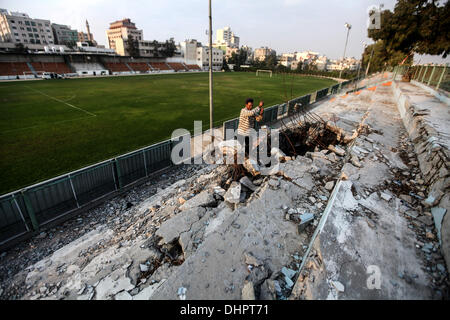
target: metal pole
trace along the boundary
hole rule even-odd
[[[349,32],[351,28],[351,24],[350,26],[347,22],[345,25],[347,28],[347,32],[346,41],[344,49],[344,52],[343,59],[345,59],[346,51],[347,44],[348,42]],[[339,78],[341,78],[342,72],[343,70],[341,69],[340,71]]]
[[[373,57],[374,49],[375,44],[374,43],[372,49],[368,64],[366,70],[365,76],[367,77],[368,75],[369,70],[372,57]]]
[[[212,7],[211,0],[209,0],[209,87],[210,109],[210,125],[211,143],[214,143],[213,124],[213,72],[212,68],[213,64],[212,57],[213,57],[212,46]]]
[[[436,90],[438,90],[440,86],[442,80],[446,71],[447,65],[448,64],[445,64],[443,70],[443,72],[442,72],[436,88]]]
[[[431,81],[435,72],[436,66],[433,66],[433,68],[429,79],[427,85],[430,86]]]

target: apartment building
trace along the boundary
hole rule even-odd
[[[38,19],[30,18],[27,13],[13,12],[9,12],[5,9],[0,9],[0,42],[21,43],[25,45],[30,44],[46,45],[51,44],[55,44],[55,40],[52,29],[50,20]]]
[[[135,24],[129,18],[125,18],[111,23],[109,28],[106,32],[107,35],[109,48],[114,49],[116,53],[123,56],[128,55],[126,48],[129,37],[132,37],[134,40],[141,41],[143,40],[143,31],[138,29]]]
[[[197,47],[197,59],[196,64],[201,68],[206,71],[209,70],[209,47],[205,46],[201,47]],[[223,66],[223,62],[224,54],[222,50],[216,48],[212,48],[212,69],[215,71],[219,71],[221,70]]]
[[[217,47],[222,46],[234,48],[239,48],[239,44],[240,38],[233,33],[230,27],[226,27],[222,29],[218,29],[216,33],[216,39],[215,46]]]
[[[52,28],[55,41],[56,44],[66,44],[71,43],[75,44],[78,40],[78,31],[75,29],[71,29],[71,27],[70,26],[52,23],[51,26]]]
[[[266,47],[262,47],[254,50],[254,59],[258,61],[265,61],[267,57],[271,56],[272,55],[276,55],[276,51],[270,48]]]

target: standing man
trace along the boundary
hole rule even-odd
[[[245,107],[241,111],[239,121],[238,132],[238,136],[241,136],[241,139],[238,139],[238,141],[244,141],[245,147],[245,153],[249,156],[250,148],[250,141],[249,136],[250,132],[250,128],[254,129],[255,117],[258,115],[262,115],[264,110],[263,108],[264,102],[260,100],[259,106],[252,110],[254,101],[252,98],[248,98],[245,103]]]

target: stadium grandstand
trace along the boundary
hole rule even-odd
[[[181,63],[175,63],[171,62],[173,63],[168,63],[168,64],[171,68],[177,72],[180,71],[188,71],[188,69]]]
[[[193,64],[195,65],[186,65],[189,70],[192,71],[201,71],[201,68],[197,65]]]
[[[31,65],[34,70],[31,71],[42,71],[55,73],[60,74],[68,74],[72,73],[71,69],[63,62],[56,62],[52,63],[42,62],[31,62]]]
[[[150,64],[153,69],[164,71],[168,71],[172,70],[167,63],[163,62],[151,62]]]
[[[153,70],[151,68],[148,63],[142,62],[129,62],[128,64],[133,70],[133,71],[137,72],[146,73]]]
[[[167,62],[163,60],[156,61],[146,58],[116,57],[108,55],[94,54],[31,54],[5,53],[0,55],[0,80],[28,79],[33,78],[41,78],[43,73],[52,73],[67,76],[125,75],[143,73],[166,72],[178,72],[201,71],[202,69],[197,65],[188,65],[182,62]]]

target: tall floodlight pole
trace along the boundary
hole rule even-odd
[[[349,32],[351,28],[351,25],[349,23],[345,23],[345,25],[344,25],[347,29],[347,33],[345,45],[344,50],[343,60],[345,59],[347,44],[348,42]],[[341,78],[342,73],[343,69],[340,70],[339,78]]]
[[[211,143],[214,143],[213,124],[213,68],[212,70],[213,62],[212,41],[212,7],[211,0],[209,0],[209,87],[210,109],[210,119]]]

